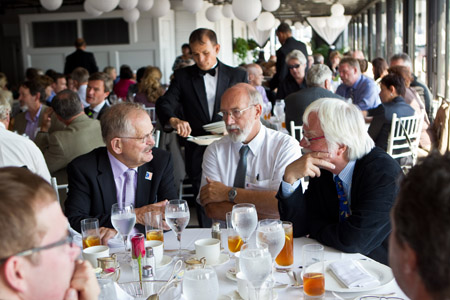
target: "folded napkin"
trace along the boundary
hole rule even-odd
[[[329,264],[329,268],[336,276],[339,280],[349,288],[375,287],[380,285],[379,280],[369,273],[362,267],[358,261],[350,260],[341,260]]]

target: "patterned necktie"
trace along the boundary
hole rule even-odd
[[[348,201],[343,187],[343,183],[341,179],[337,176],[335,176],[335,181],[339,202],[339,217],[340,221],[344,220],[350,215],[350,211]]]
[[[246,146],[242,146],[239,152],[240,154],[240,159],[237,166],[235,178],[233,187],[241,188],[245,188],[245,184],[247,164],[247,156],[249,149],[249,147],[245,145]]]
[[[134,206],[135,202],[135,189],[134,180],[136,172],[132,169],[128,169],[125,173],[125,181],[123,195],[123,202],[124,206],[131,204]]]

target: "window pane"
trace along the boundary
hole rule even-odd
[[[422,82],[426,82],[426,44],[427,38],[426,9],[426,0],[416,0],[415,15],[415,53],[414,72]]]
[[[32,22],[33,40],[33,44],[35,48],[46,47],[55,47],[72,46],[74,42],[77,37],[77,31],[76,20],[70,21],[62,21],[40,22]]]
[[[128,23],[121,18],[116,18],[112,19],[107,19],[85,20],[82,21],[82,26],[83,36],[86,41],[88,45],[100,45],[123,44],[129,44],[129,36]]]

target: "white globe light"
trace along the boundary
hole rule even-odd
[[[303,26],[301,22],[298,21],[294,23],[294,25],[297,30],[301,30]]]
[[[345,9],[343,5],[339,3],[338,3],[331,5],[331,15],[334,16],[343,16],[345,11]]]
[[[84,10],[90,15],[96,17],[101,15],[102,13],[102,12],[93,8],[89,1],[85,1],[84,4]]]
[[[281,24],[281,21],[280,20],[276,18],[274,22],[274,27],[278,28],[277,27]]]
[[[123,18],[126,22],[130,23],[134,23],[139,19],[140,15],[140,13],[138,9],[136,8],[134,8],[130,10],[124,10],[123,13]]]
[[[258,17],[261,12],[262,5],[261,4],[260,0],[233,0],[232,5],[233,12],[236,17],[240,20],[245,22],[249,22],[254,20]]]
[[[280,0],[262,0],[262,6],[265,10],[270,12],[275,11],[280,7]]]
[[[204,4],[203,0],[183,0],[183,5],[185,9],[194,14],[196,13],[202,9]]]
[[[52,11],[59,9],[61,7],[63,0],[40,0],[40,4],[46,9]]]
[[[119,4],[119,0],[86,0],[90,2],[91,6],[95,9],[99,11],[105,12],[109,12],[114,10],[117,6]]]
[[[151,10],[150,9],[150,13],[152,16],[157,18],[165,16],[169,11],[170,9],[170,1],[168,0],[155,0],[154,4]]]
[[[139,0],[137,5],[136,8],[141,11],[146,11],[150,10],[153,6],[154,2],[154,0]]]
[[[260,31],[264,31],[272,29],[275,23],[275,18],[272,13],[268,12],[264,12],[260,14],[260,15],[257,19],[256,23],[257,27]]]
[[[292,20],[291,19],[288,19],[284,20],[284,23],[289,24],[287,25],[292,26]]]
[[[136,8],[137,4],[138,4],[138,0],[120,0],[119,3],[119,7],[123,9],[124,10],[130,10],[134,8]]]
[[[205,13],[207,19],[211,22],[215,22],[221,19],[222,15],[221,11],[221,7],[215,5],[208,8]]]
[[[229,18],[233,18],[234,16],[232,9],[232,5],[228,3],[226,3],[222,8],[222,13],[224,17]]]

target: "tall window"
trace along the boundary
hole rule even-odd
[[[72,20],[68,21],[59,21],[37,22],[32,22],[33,41],[33,45],[35,48],[52,47],[60,47],[73,46],[74,41],[77,37],[77,29],[76,20]]]
[[[415,15],[415,42],[414,73],[418,76],[421,81],[426,82],[426,46],[427,36],[426,12],[427,8],[426,4],[426,0],[416,0]]]

